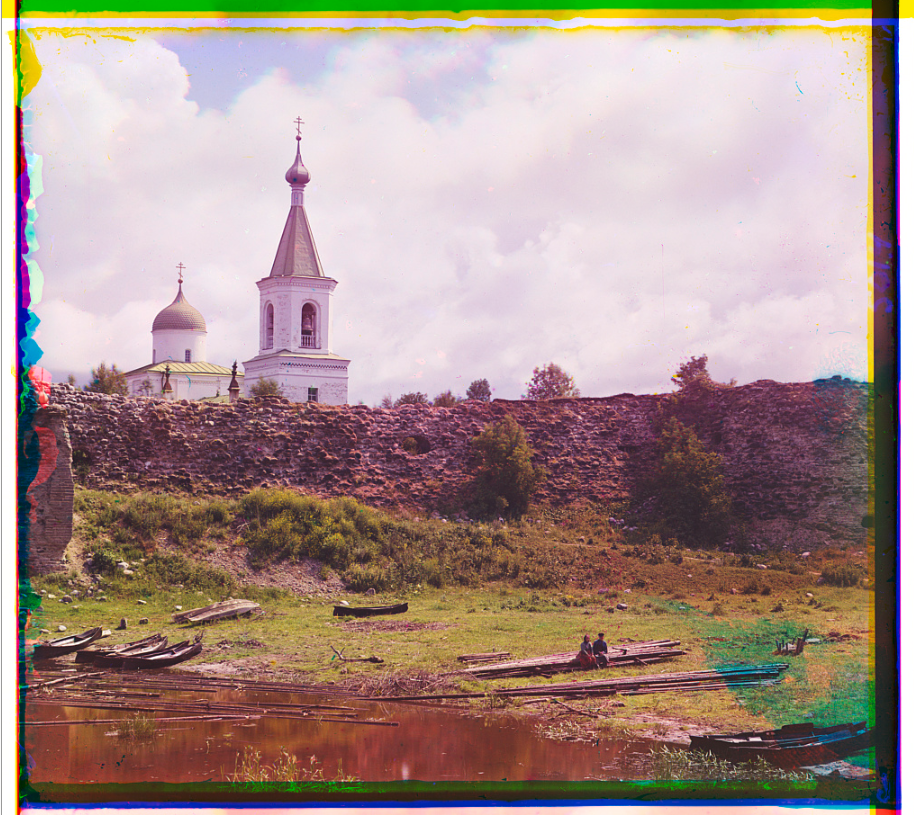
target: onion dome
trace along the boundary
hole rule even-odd
[[[158,313],[153,322],[152,330],[185,330],[206,331],[205,321],[201,313],[187,302],[183,294],[181,285],[179,281],[179,289],[175,300],[168,306]]]
[[[291,185],[307,185],[311,178],[310,173],[303,163],[300,154],[300,146],[301,136],[296,137],[297,143],[296,156],[293,164],[285,174],[286,181]]]

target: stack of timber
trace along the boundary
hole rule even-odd
[[[259,604],[248,600],[229,599],[218,603],[173,615],[173,622],[184,622],[192,624],[207,623],[249,614],[261,608]]]
[[[584,697],[614,695],[636,695],[660,692],[697,692],[732,689],[750,686],[770,686],[780,682],[780,674],[790,666],[786,663],[773,663],[762,665],[746,665],[726,668],[620,678],[529,686],[507,689],[497,689],[486,692],[405,696],[372,697],[374,701],[434,701],[448,699],[468,699],[494,696],[505,697]]]
[[[501,659],[505,659],[511,656],[511,652],[490,652],[492,653],[471,654],[461,655],[457,657],[459,662],[477,664],[479,663],[490,662]]]
[[[481,679],[495,679],[531,676],[549,676],[556,673],[585,669],[576,661],[577,652],[567,652],[489,665],[472,666],[457,673]],[[675,648],[681,641],[661,640],[630,643],[610,646],[606,655],[607,667],[614,666],[645,665],[683,655],[687,652]]]

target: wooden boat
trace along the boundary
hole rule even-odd
[[[788,725],[776,730],[757,732],[746,732],[727,735],[716,734],[691,737],[691,749],[710,753],[732,762],[739,762],[760,758],[784,770],[829,763],[866,750],[870,745],[871,732],[864,722],[827,727],[817,727],[810,723]]]
[[[106,647],[98,647],[90,648],[77,652],[76,661],[82,663],[90,663],[105,666],[117,666],[121,658],[127,656],[141,656],[153,654],[168,648],[168,638],[160,634],[156,634],[139,641]]]
[[[60,638],[49,642],[36,642],[31,658],[36,661],[50,659],[70,654],[91,644],[102,636],[102,627],[96,627],[79,634]]]
[[[346,616],[363,617],[398,614],[405,613],[408,609],[408,603],[402,603],[386,606],[362,607],[353,607],[341,605],[334,606],[333,616]]]
[[[199,637],[192,642],[185,641],[156,653],[140,656],[125,656],[118,659],[119,667],[125,669],[148,669],[168,667],[184,662],[201,653],[203,645]]]
[[[184,622],[193,624],[211,622],[235,617],[248,614],[261,609],[260,605],[254,601],[229,599],[225,601],[218,602],[208,606],[178,613],[173,615],[173,622]]]

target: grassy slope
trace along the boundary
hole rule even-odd
[[[429,626],[409,631],[361,630],[332,615],[331,603],[250,588],[221,587],[204,574],[201,588],[171,586],[164,576],[106,577],[106,602],[84,597],[69,605],[46,599],[34,625],[54,630],[62,623],[72,632],[100,624],[112,629],[126,616],[131,630],[114,634],[109,642],[133,640],[151,631],[162,631],[176,641],[196,632],[170,622],[175,605],[191,608],[231,595],[259,600],[266,614],[256,618],[222,622],[206,628],[206,653],[195,662],[217,663],[244,660],[242,675],[270,673],[307,682],[348,682],[362,678],[381,685],[390,677],[459,670],[457,655],[496,650],[524,656],[574,650],[583,633],[605,631],[607,641],[679,638],[689,653],[680,659],[650,667],[613,670],[612,676],[698,669],[740,663],[791,662],[783,684],[773,688],[689,694],[656,694],[624,698],[624,707],[612,707],[609,700],[580,705],[608,714],[603,726],[639,730],[663,729],[658,720],[686,721],[705,729],[757,728],[807,719],[826,724],[869,718],[870,612],[872,593],[864,588],[834,588],[816,585],[817,574],[828,562],[864,562],[858,553],[833,552],[793,561],[795,572],[740,565],[737,557],[684,550],[682,563],[652,563],[588,509],[561,513],[543,511],[505,530],[518,558],[526,545],[553,553],[558,587],[531,589],[523,584],[523,568],[516,578],[476,587],[409,585],[370,598],[371,605],[409,599],[409,614],[381,619]],[[149,553],[155,545],[133,539],[120,522],[91,519],[77,527],[89,545],[136,544]],[[809,645],[802,656],[789,659],[773,655],[774,641],[795,637],[806,628],[819,639],[832,632],[854,635],[854,640]],[[197,542],[198,548],[236,543],[237,531],[229,514]],[[332,645],[348,657],[378,655],[385,664],[343,663],[333,658]],[[63,578],[37,579],[32,586],[60,596],[67,585]],[[482,691],[488,684],[461,679],[458,688]],[[538,682],[525,679],[487,683],[504,687]],[[420,524],[434,530],[442,523],[427,519]],[[606,611],[623,601],[630,607],[624,611]],[[353,605],[366,602],[356,594],[347,596]],[[135,624],[141,616],[149,619],[148,627]]]

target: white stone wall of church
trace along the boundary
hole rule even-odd
[[[170,329],[166,330],[161,329],[153,332],[153,358],[150,362],[157,363],[167,361],[186,362],[186,350],[191,350],[191,362],[206,362],[206,339],[207,335],[205,331],[181,330]]]

